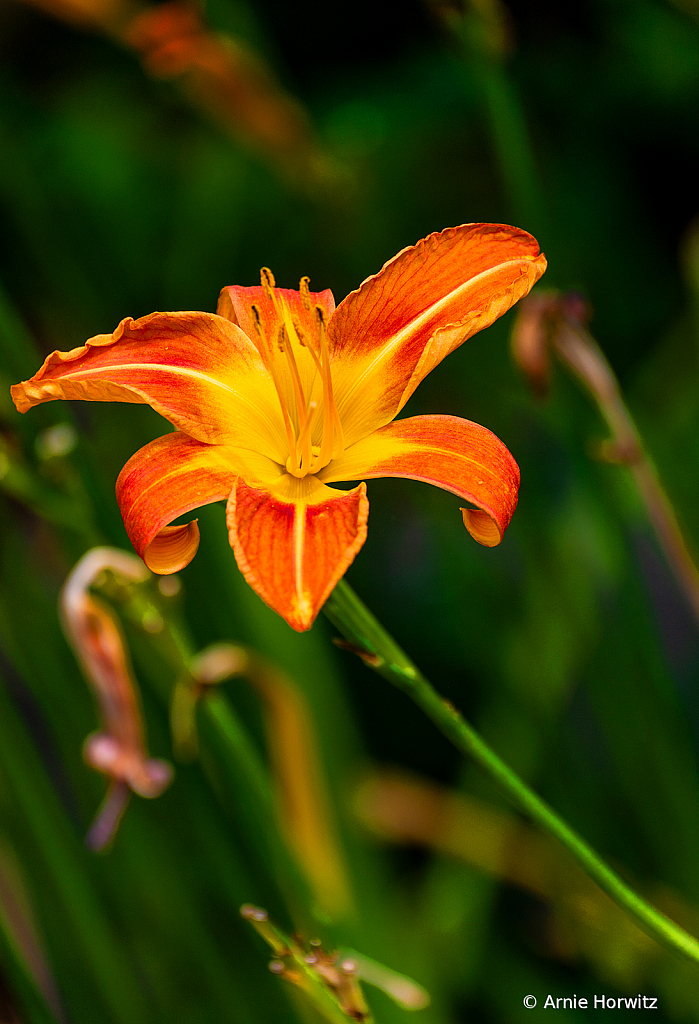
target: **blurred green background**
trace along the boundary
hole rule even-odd
[[[322,777],[352,891],[353,911],[328,915],[281,848],[272,794],[281,769],[263,734],[264,703],[242,679],[224,683],[226,712],[238,739],[202,713],[199,761],[177,764],[174,784],[156,801],[132,800],[110,851],[95,856],[82,843],[106,785],[82,760],[82,740],[98,726],[94,701],[58,625],[57,595],[74,562],[95,543],[130,549],[114,497],[114,481],[128,457],[168,427],[146,406],[51,403],[20,417],[9,400],[9,384],[32,376],[45,356],[154,310],[214,309],[222,285],[256,283],[263,264],[288,288],[305,275],[340,299],[402,248],[443,227],[478,220],[513,223],[535,234],[550,261],[545,286],[581,291],[593,308],[591,328],[614,367],[691,546],[699,546],[699,10],[696,0],[505,0],[309,2],[210,0],[187,37],[161,25],[147,45],[132,27],[143,12],[114,0],[4,0],[0,16],[0,1021],[87,1024],[309,1024],[320,1019],[298,992],[268,971],[269,950],[237,912],[242,902],[260,903],[286,929],[361,952],[425,985],[433,1002],[413,1016],[426,1024],[539,1020],[546,996],[658,996],[657,1021],[699,1020],[698,972],[641,935],[572,871],[567,855],[521,829],[494,786],[464,761],[406,698],[330,642],[334,632],[322,616],[308,635],[296,635],[247,588],[228,546],[222,505],[200,512],[201,548],[173,599],[146,588],[165,620],[188,634],[192,652],[220,640],[248,644],[285,672],[308,701]],[[535,400],[508,355],[512,313],[462,347],[424,381],[405,413],[453,413],[489,426],[507,444],[523,470],[519,508],[500,548],[482,549],[465,534],[455,496],[410,481],[372,480],[369,538],[347,575],[354,588],[438,688],[474,722],[501,755],[635,885],[695,933],[699,919],[699,627],[664,559],[627,471],[591,457],[606,431],[589,399],[559,367],[546,401]],[[178,671],[162,638],[140,627],[128,599],[120,607],[141,691],[151,754],[173,760],[166,705]],[[411,1017],[374,988],[367,993],[378,1024]],[[509,862],[487,852],[494,831],[513,845]],[[52,446],[57,424],[70,424],[75,444]],[[559,1009],[560,1024],[594,1011]],[[521,1005],[528,992],[540,999],[535,1011]]]

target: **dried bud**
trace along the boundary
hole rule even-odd
[[[586,327],[592,316],[592,308],[588,301],[578,292],[570,292],[563,295],[560,300],[560,310],[563,317],[572,325]]]
[[[219,683],[226,679],[241,675],[247,671],[249,664],[249,655],[243,648],[227,643],[219,643],[211,646],[198,653],[192,660],[190,670],[193,677],[200,685],[211,685]]]
[[[537,397],[545,397],[548,393],[550,381],[550,365],[549,342],[552,321],[558,310],[558,293],[541,291],[530,295],[519,303],[517,316],[511,336],[511,348],[513,359],[527,379]]]
[[[167,763],[147,756],[142,722],[135,684],[124,641],[115,618],[107,607],[89,592],[89,588],[105,570],[110,570],[128,582],[140,582],[151,576],[140,559],[114,549],[97,548],[88,552],[73,569],[62,591],[60,602],[64,629],[98,702],[103,729],[87,738],[84,749],[85,760],[90,766],[108,776],[112,780],[106,798],[89,833],[87,843],[93,849],[102,849],[112,840],[131,791],[147,799],[159,796],[172,781],[172,769]]]

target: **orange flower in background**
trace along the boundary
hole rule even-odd
[[[129,460],[117,480],[117,497],[131,542],[151,570],[162,575],[178,571],[191,561],[199,544],[198,524],[168,525],[181,514],[226,497],[230,542],[241,570],[253,589],[296,630],[306,630],[365,540],[368,509],[365,482],[346,492],[328,484],[389,476],[423,480],[455,493],[476,508],[462,509],[465,526],[477,541],[490,547],[499,543],[516,508],[519,469],[506,447],[485,427],[448,415],[419,416],[392,422],[422,379],[452,350],[507,311],[539,278],[547,265],[532,235],[505,225],[471,224],[438,232],[400,253],[336,307],[331,291],[311,292],[304,277],[298,291],[276,288],[271,272],[263,269],[261,286],[223,288],[216,315],[200,312],[155,313],[135,321],[127,317],[111,335],[99,335],[69,353],[53,352],[33,378],[11,388],[15,404],[21,413],[38,403],[59,399],[147,403],[169,420],[176,430],[146,445]]]

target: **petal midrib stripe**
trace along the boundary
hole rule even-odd
[[[58,377],[47,379],[54,380],[79,379],[86,376],[95,375],[100,375],[108,379],[109,371],[151,370],[195,378],[218,387],[241,398],[241,392],[219,380],[199,371],[175,367],[169,364],[147,363],[127,363],[86,369],[62,374]],[[121,386],[131,387],[135,390],[142,390],[136,385],[131,385],[127,383],[114,381]]]
[[[339,477],[335,470],[326,478],[319,475],[320,482],[333,483],[342,479],[355,480],[362,476],[368,479],[375,479],[387,476],[398,478],[412,479],[433,484],[460,496],[464,493],[453,488],[444,480],[436,476],[422,475],[418,476],[408,471],[400,472],[390,465],[392,460],[405,454],[415,454],[417,446],[413,443],[404,441],[394,453],[378,461],[374,470],[366,469],[355,476]],[[437,455],[455,459],[459,463],[468,465],[479,472],[477,473],[498,483],[502,482],[503,476],[486,463],[479,461],[478,457],[430,445],[419,445],[419,456]],[[485,486],[487,482],[483,479],[477,481],[478,486]],[[328,469],[334,464],[330,462]]]
[[[419,454],[422,456],[436,455],[454,459],[459,463],[465,464],[478,470],[478,474],[488,477],[499,482],[502,476],[488,465],[479,461],[477,457],[467,455],[459,452],[455,452],[441,448],[431,447],[424,446],[419,448]],[[416,479],[428,482],[433,480],[437,482],[440,478],[436,476],[430,476],[426,473],[420,477],[413,477]],[[476,481],[479,486],[485,484],[485,479]],[[412,449],[412,453],[416,449]]]
[[[368,366],[362,375],[363,378],[372,371],[376,365],[388,357],[406,338],[420,330],[422,326],[442,308],[465,291],[494,274],[507,268],[528,263],[534,261],[524,258],[518,259],[501,263],[467,280],[425,309],[420,315],[413,319],[403,328],[394,335],[391,341],[383,345],[376,357]],[[449,323],[441,326],[448,327]]]

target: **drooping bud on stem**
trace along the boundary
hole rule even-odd
[[[583,386],[596,404],[610,431],[610,437],[595,446],[595,455],[602,460],[627,466],[632,474],[660,543],[695,616],[699,621],[699,566],[684,537],[673,507],[648,454],[630,411],[626,404],[617,378],[603,351],[586,327],[592,313],[588,304],[578,293],[559,294],[542,292],[523,299],[512,335],[513,357],[525,373],[535,390],[541,391],[549,376],[549,354],[554,353]]]

